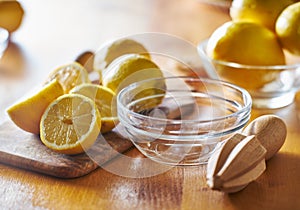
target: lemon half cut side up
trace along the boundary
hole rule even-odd
[[[69,93],[70,90],[76,86],[83,83],[90,83],[89,76],[87,71],[80,63],[76,62],[71,62],[71,63],[59,66],[50,73],[47,79],[46,83],[53,80],[53,79],[57,79],[60,83],[64,89],[64,93]]]
[[[42,117],[40,125],[40,136],[41,140],[46,146],[55,151],[66,154],[77,154],[82,153],[93,145],[99,134],[101,127],[101,117],[94,101],[85,96],[77,94],[65,94],[54,101],[49,105]]]

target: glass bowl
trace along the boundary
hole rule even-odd
[[[7,48],[9,40],[9,32],[5,29],[0,27],[0,58],[1,58],[4,52]]]
[[[287,57],[287,61],[288,65],[259,66],[243,65],[237,63],[227,62],[211,59],[206,53],[206,48],[208,40],[205,40],[198,45],[198,51],[205,69],[211,78],[223,80],[239,86],[247,90],[250,94],[252,98],[254,108],[263,108],[272,109],[284,107],[292,103],[294,99],[295,93],[300,88],[300,63],[297,63],[295,58]]]
[[[164,78],[157,78],[136,82],[122,89],[117,97],[117,102],[118,116],[122,126],[124,127],[126,137],[131,140],[138,150],[147,157],[157,162],[172,165],[197,165],[206,163],[213,151],[217,143],[230,137],[235,133],[240,131],[249,120],[251,109],[251,97],[247,91],[235,85],[225,82],[209,79],[203,79],[191,77],[166,77]]]

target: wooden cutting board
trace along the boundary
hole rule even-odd
[[[6,164],[33,171],[61,178],[76,178],[87,174],[116,157],[133,146],[130,141],[124,138],[118,133],[117,129],[102,136],[100,134],[95,144],[86,153],[77,155],[66,155],[55,152],[48,148],[40,141],[39,136],[21,130],[10,121],[7,121],[0,125],[0,162]]]

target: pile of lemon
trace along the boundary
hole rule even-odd
[[[108,45],[104,53],[100,55],[86,54],[82,55],[73,62],[59,67],[50,73],[46,80],[36,93],[21,100],[8,108],[7,112],[11,120],[20,128],[28,132],[39,135],[42,142],[48,147],[58,152],[66,154],[78,154],[83,152],[93,145],[100,133],[105,133],[110,131],[117,125],[118,121],[115,100],[115,96],[123,87],[140,80],[163,76],[162,72],[158,66],[152,61],[146,49],[138,42],[129,39],[125,39],[120,41],[114,42]],[[90,75],[94,72],[98,72],[100,75],[97,80],[92,81]],[[85,67],[84,63],[90,64],[92,59],[94,64],[92,69]],[[134,76],[138,71],[143,71],[143,74],[136,74],[139,76]],[[126,79],[130,76],[130,80]]]
[[[230,16],[232,20],[224,24],[215,30],[208,41],[207,50],[208,55],[213,59],[249,65],[282,65],[286,64],[284,50],[296,55],[300,55],[300,35],[299,31],[300,23],[300,2],[298,3],[294,0],[233,0],[230,9]]]

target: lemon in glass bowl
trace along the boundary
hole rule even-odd
[[[266,28],[258,24],[247,22],[235,22],[231,21],[224,24],[215,31],[211,36],[208,41],[206,48],[207,55],[214,60],[236,63],[247,65],[261,66],[262,65],[285,65],[285,57],[282,49],[274,33]],[[255,69],[245,69],[243,70],[220,65],[218,69],[218,75],[222,78],[245,88],[252,88],[250,89],[261,88],[266,83],[271,82],[276,76],[277,71],[263,70],[258,71]]]
[[[251,95],[253,99],[253,106],[259,108],[277,108],[285,106],[292,103],[295,91],[300,87],[299,74],[299,64],[288,61],[285,53],[277,37],[274,32],[265,27],[260,24],[248,22],[241,22],[230,21],[221,26],[211,35],[209,39],[202,42],[198,45],[198,51],[204,66],[208,74],[212,77],[227,81],[235,84],[246,89]]]
[[[291,53],[299,56],[300,54],[300,36],[299,32],[300,18],[300,2],[291,5],[284,9],[282,13],[279,16],[276,22],[275,30],[283,47]]]

